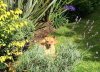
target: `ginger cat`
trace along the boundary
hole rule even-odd
[[[57,42],[55,39],[55,37],[49,36],[47,37],[46,37],[40,41],[40,43],[43,47],[45,51],[46,56],[47,55],[51,55],[49,56],[55,57],[56,53],[55,45]]]

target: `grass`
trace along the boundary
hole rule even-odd
[[[83,52],[83,60],[79,63],[81,64],[78,64],[75,68],[74,72],[100,72],[100,43],[99,45],[100,41],[100,16],[99,12],[100,14],[100,8],[99,10],[100,6],[96,11],[87,17],[88,18],[82,19],[82,20],[79,24],[75,25],[77,26],[74,31],[69,27],[64,26],[57,29],[57,31],[52,35],[55,35],[58,41],[58,42],[57,46],[61,45],[60,44],[69,42],[74,43],[78,45],[78,44],[80,45],[79,49],[81,52],[82,54]],[[88,19],[92,22],[94,20],[93,28],[90,34],[86,34],[86,36],[82,41],[81,38],[81,34],[82,36],[85,30],[84,25],[85,27],[86,22]],[[98,33],[99,34],[93,37],[90,37],[96,33],[97,31]],[[93,46],[91,49],[90,46]],[[88,32],[87,30],[86,33]],[[87,44],[88,42],[88,46]]]
[[[76,72],[100,72],[100,63],[99,63],[96,61],[81,61],[81,63],[77,65],[75,69],[73,70]]]
[[[75,32],[65,26],[62,26],[56,30],[57,31],[52,34],[55,36],[56,36],[58,43],[57,45],[62,44],[68,42],[68,41],[73,43],[77,38],[77,35],[75,35]]]

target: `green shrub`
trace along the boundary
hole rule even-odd
[[[25,70],[29,72],[68,72],[72,70],[74,65],[77,64],[80,59],[80,55],[79,50],[78,52],[74,46],[73,47],[69,45],[64,46],[64,45],[59,48],[57,57],[54,59],[48,56],[49,57],[45,56],[43,48],[42,48],[37,45],[34,46],[33,46],[29,49],[31,50],[26,51],[23,55],[19,57],[17,62],[15,63],[15,67],[17,72],[23,72],[21,71]]]
[[[31,34],[33,34],[34,28],[34,26],[31,21],[24,19],[20,18],[19,15],[23,13],[22,12],[20,9],[16,8],[15,10],[11,10],[7,11],[7,5],[2,2],[4,1],[0,1],[0,62],[3,62],[7,59],[12,59],[11,56],[13,53],[18,54],[19,50],[21,54],[21,50],[23,46],[24,46],[26,42],[28,42],[31,37]]]

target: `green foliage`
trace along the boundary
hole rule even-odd
[[[54,60],[53,58],[48,56],[49,57],[45,56],[44,51],[45,50],[37,45],[32,46],[30,49],[31,50],[26,51],[23,55],[19,57],[17,62],[15,63],[15,67],[17,71],[18,72],[23,72],[21,71],[25,70],[29,72],[70,72],[73,68],[74,65],[77,64],[80,59],[80,55],[79,51],[77,51],[75,46],[71,46],[70,44],[66,45],[62,45],[59,49],[56,57]]]
[[[74,4],[76,6],[78,14],[82,16],[85,16],[90,13],[94,11],[99,4],[100,2],[99,0],[79,0],[81,1],[77,0],[74,0],[72,4]]]
[[[32,20],[34,21],[32,22],[35,22],[41,19],[41,17],[43,17],[45,13],[56,1],[57,0],[51,0],[53,1],[47,0],[4,0],[5,4],[6,2],[8,6],[8,9],[11,8],[13,9],[17,7],[23,11],[22,17],[24,18],[28,18]]]
[[[6,67],[7,66],[3,63],[0,63],[0,69],[5,69]]]
[[[64,9],[64,6],[67,4],[69,4],[73,2],[73,0],[67,0],[61,1],[63,0],[57,0],[53,5],[50,10],[49,20],[50,20],[53,22],[53,26],[56,28],[58,28],[63,25],[66,24],[67,24],[68,20],[65,19],[67,18],[62,15],[68,10]]]
[[[55,19],[59,16],[66,11],[63,7],[65,6],[63,5],[69,4],[74,0],[63,0],[65,1],[59,0],[61,1],[57,0],[51,0],[53,1],[49,0],[20,0],[22,1],[18,0],[13,0],[15,1],[9,0],[4,0],[5,4],[6,2],[8,6],[8,9],[11,9],[9,8],[14,9],[17,7],[20,9],[22,9],[23,13],[21,16],[24,18],[28,18],[32,20],[34,21],[32,22],[35,22],[39,20],[44,20],[42,19],[48,18],[48,20],[53,21],[55,20],[53,19]]]
[[[68,23],[68,19],[67,21],[65,17],[64,19],[64,17],[60,15],[61,16],[55,16],[54,21],[53,19],[53,24],[54,28],[59,28],[61,26],[66,26]]]
[[[100,0],[79,0],[81,1],[77,0],[74,0],[69,4],[66,5],[71,5],[75,7],[75,11],[70,11],[70,10],[64,13],[64,16],[66,16],[70,23],[71,22],[75,21],[75,18],[78,16],[82,18],[84,17],[88,17],[86,16],[94,12],[96,10],[94,9],[98,9],[97,8],[100,4]]]
[[[83,62],[79,62],[81,63],[79,64],[74,68],[74,72],[99,72],[100,70],[100,63],[95,61],[81,61]]]
[[[21,49],[25,44],[27,42],[28,42],[31,37],[31,35],[34,30],[34,26],[31,21],[24,19],[22,19],[18,16],[23,13],[22,12],[20,9],[16,8],[15,10],[11,10],[7,11],[7,5],[2,2],[4,1],[0,1],[0,62],[4,62],[7,58],[8,59],[10,58],[8,57],[14,53],[16,54],[17,53],[18,55],[18,53]],[[19,53],[19,55],[20,54],[22,53]],[[10,59],[12,59],[11,57]]]
[[[65,19],[60,15],[62,14],[67,10],[64,9],[64,5],[69,4],[74,0],[63,0],[65,1],[59,0],[61,1],[57,0],[20,0],[22,1],[18,0],[12,0],[14,1],[10,0],[4,0],[4,1],[8,6],[8,10],[11,9],[15,9],[17,7],[23,11],[22,15],[20,15],[21,17],[30,19],[34,22],[36,23],[36,22],[40,20],[47,21],[52,21],[54,23],[54,27],[58,27],[62,25],[62,21],[64,20],[65,22]],[[56,22],[60,19],[62,18],[61,24],[58,22]]]
[[[27,51],[20,57],[18,59],[17,63],[15,65],[17,72],[22,72],[24,69],[31,72],[38,72],[41,70],[39,68],[43,69],[40,71],[43,71],[47,69],[48,64],[50,61],[51,60],[46,60],[48,59],[44,56],[44,52],[43,48],[42,48],[37,45],[34,46],[32,46],[32,48],[28,51]]]

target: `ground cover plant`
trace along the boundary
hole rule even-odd
[[[45,56],[44,51],[45,50],[37,45],[32,46],[30,50],[25,52],[22,56],[18,58],[18,63],[15,64],[15,67],[17,72],[21,72],[25,70],[29,72],[68,72],[72,70],[74,66],[74,64],[77,64],[81,58],[79,51],[75,50],[78,48],[76,46],[69,44],[65,44],[67,45],[62,45],[59,49],[58,53],[56,54],[58,54],[56,58],[55,59],[49,56]]]

